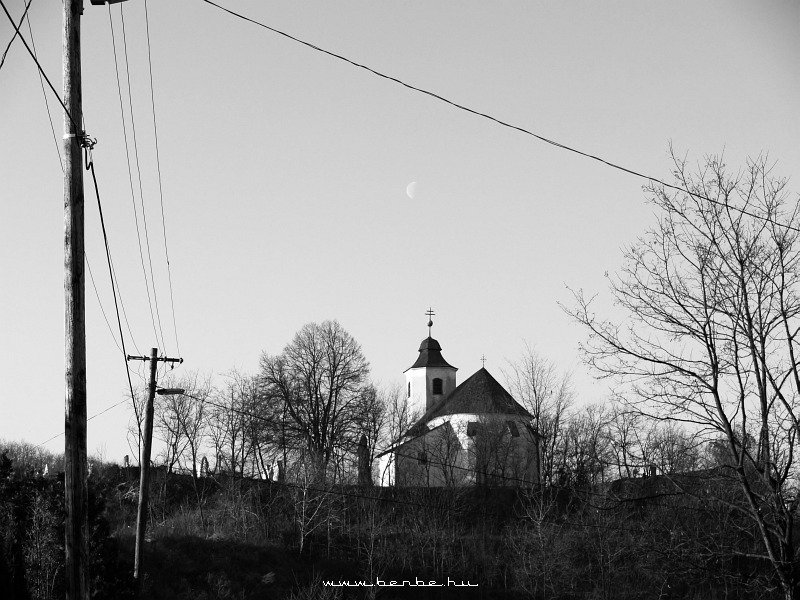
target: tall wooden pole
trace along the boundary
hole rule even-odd
[[[87,557],[87,513],[86,368],[84,270],[84,202],[82,152],[82,132],[75,129],[82,121],[80,34],[80,18],[82,11],[82,0],[63,0],[63,97],[70,114],[64,114],[64,146],[65,168],[64,176],[65,254],[65,377],[66,381],[65,414],[65,507],[66,511],[65,540],[66,600],[86,600],[88,596],[86,571]]]
[[[156,372],[158,360],[158,353],[157,348],[152,348],[150,359],[150,376],[147,405],[145,409],[143,439],[140,461],[140,487],[135,546],[134,569],[137,598],[141,590],[142,560],[142,554],[148,514],[149,482],[149,470],[151,453],[154,404],[154,400],[156,388]]]
[[[135,360],[150,361],[150,377],[147,402],[145,407],[144,422],[140,460],[140,484],[134,562],[134,576],[136,591],[136,597],[140,597],[143,575],[143,549],[147,523],[148,511],[150,459],[151,454],[154,407],[154,398],[156,394],[156,375],[158,362],[173,363],[183,363],[183,358],[158,357],[158,348],[152,348],[150,356],[126,356],[127,360]],[[183,390],[168,389],[158,391],[161,394],[183,393]]]

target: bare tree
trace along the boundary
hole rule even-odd
[[[653,463],[661,472],[667,474],[689,472],[698,469],[700,465],[701,448],[704,444],[697,436],[675,422],[670,421],[665,423],[658,423],[655,428],[653,439],[654,458]]]
[[[527,344],[521,359],[510,363],[503,374],[510,392],[530,413],[541,440],[540,477],[543,484],[552,485],[557,470],[564,467],[564,436],[567,429],[568,412],[574,401],[574,394],[569,374],[559,372],[553,363],[538,354]]]
[[[800,430],[800,368],[796,357],[800,322],[800,298],[797,293],[800,270],[798,199],[789,200],[785,180],[774,177],[765,157],[750,161],[740,173],[730,174],[720,158],[709,157],[696,175],[691,174],[684,161],[674,157],[676,184],[690,193],[653,184],[647,190],[661,213],[658,224],[626,250],[623,272],[610,281],[615,304],[631,319],[626,326],[596,317],[590,300],[577,291],[575,306],[569,311],[589,332],[584,355],[600,374],[617,377],[629,386],[631,408],[655,418],[691,424],[697,433],[723,438],[742,494],[736,508],[747,515],[763,550],[748,557],[770,563],[786,598],[796,598],[800,571],[793,531],[799,501],[795,460],[797,435]],[[751,449],[741,442],[750,434],[758,441]]]
[[[412,411],[409,402],[409,398],[404,387],[398,383],[383,389],[384,401],[387,407],[388,413],[387,445],[396,443],[411,427],[422,415],[416,411]]]
[[[138,386],[133,389],[133,397],[128,393],[126,397],[130,401],[130,405],[133,411],[133,418],[129,420],[126,439],[138,465],[141,455],[142,435],[142,431],[144,419],[144,411],[147,400],[148,390],[144,387]]]
[[[396,384],[383,389],[384,404],[387,411],[385,435],[382,446],[385,449],[397,444],[404,435],[420,416],[411,411],[408,402],[408,397],[403,386]],[[385,481],[390,473],[395,470],[396,453],[392,452],[386,455],[386,459],[382,466],[382,472],[378,474],[378,481]]]
[[[14,466],[14,470],[23,473],[42,473],[47,465],[51,473],[56,473],[63,469],[63,454],[59,455],[49,451],[38,445],[23,441],[7,441],[0,439],[0,454],[11,460]]]
[[[469,473],[467,466],[468,456],[462,456],[462,446],[458,438],[457,432],[449,421],[432,430],[424,436],[422,445],[426,478],[426,484],[432,486],[454,487],[461,484]]]
[[[169,473],[173,472],[176,466],[181,467],[181,459],[188,446],[188,441],[184,433],[182,423],[192,418],[187,414],[192,410],[190,401],[187,397],[176,395],[158,396],[154,403],[154,418],[153,425],[154,435],[164,443],[160,456]]]
[[[30,597],[35,600],[50,600],[56,597],[55,590],[59,572],[63,567],[63,560],[58,550],[58,536],[59,512],[51,504],[46,495],[42,493],[36,493],[32,503],[30,519],[23,547],[26,576]]]
[[[653,469],[657,469],[664,474],[683,473],[700,468],[706,443],[702,437],[677,422],[648,419],[638,412],[626,409],[623,404],[614,404],[608,432],[612,462],[620,477],[630,477],[643,473],[652,473]]]
[[[390,445],[389,436],[391,409],[396,399],[397,388],[379,388],[371,383],[364,388],[357,411],[356,426],[356,434],[359,438],[363,435],[366,442],[366,459],[368,472],[372,474],[374,462],[377,454],[381,451],[382,447]]]
[[[318,472],[322,465],[316,455],[308,451],[302,451],[294,464],[289,476],[293,481],[291,485],[295,492],[294,501],[294,512],[295,522],[297,526],[299,555],[303,555],[308,549],[307,543],[310,535],[322,527],[330,523],[330,515],[326,515],[324,509],[330,496],[328,488],[318,486],[323,476]]]
[[[513,552],[510,568],[515,574],[519,586],[532,597],[556,598],[563,583],[559,581],[560,570],[567,571],[563,567],[568,548],[569,540],[562,530],[563,526],[555,517],[558,507],[553,497],[546,493],[529,490],[521,496],[518,518],[519,527],[509,527],[506,532],[507,543]],[[569,570],[573,578],[575,570]]]
[[[566,478],[571,485],[580,488],[593,488],[605,481],[606,470],[611,463],[611,448],[609,432],[609,423],[611,419],[609,412],[603,404],[590,404],[583,407],[581,411],[570,419],[568,426],[564,435],[564,455]]]
[[[642,424],[642,417],[638,413],[629,411],[619,405],[614,405],[612,409],[612,415],[609,422],[609,437],[610,451],[614,458],[614,462],[619,477],[632,477],[637,469],[641,462],[638,444],[638,431]]]
[[[227,471],[233,474],[244,476],[248,470],[250,475],[266,473],[265,455],[271,437],[270,428],[274,425],[272,413],[256,378],[241,372],[236,369],[226,372],[223,384],[214,395],[213,405],[210,411],[210,435],[216,456],[215,469]]]
[[[288,428],[293,436],[324,467],[317,472],[324,473],[338,445],[345,440],[350,425],[356,420],[357,411],[369,371],[369,365],[362,353],[360,345],[337,321],[326,321],[320,324],[312,323],[305,325],[278,356],[262,355],[260,380],[269,396],[278,399],[286,410]]]
[[[209,399],[214,393],[211,375],[194,372],[187,373],[179,378],[166,378],[162,385],[166,387],[183,389],[186,393],[156,397],[155,414],[156,429],[170,449],[167,459],[167,464],[178,465],[191,471],[193,478],[197,479],[202,452],[207,440],[208,428]]]
[[[529,487],[539,483],[535,476],[534,464],[538,458],[532,448],[536,438],[531,431],[518,421],[483,416],[478,418],[478,421],[470,424],[474,428],[471,432],[472,445],[468,446],[469,462],[474,470],[476,482],[481,485]]]

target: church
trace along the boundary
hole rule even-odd
[[[416,360],[405,372],[408,409],[411,415],[421,415],[393,445],[378,457],[378,485],[442,487],[484,485],[529,487],[538,485],[540,468],[539,437],[529,412],[515,400],[484,366],[461,383],[457,384],[457,368],[445,361],[440,343],[431,336],[432,321],[428,320],[429,336],[421,342]]]

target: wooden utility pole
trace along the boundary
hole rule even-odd
[[[158,348],[152,348],[150,357],[142,356],[127,356],[127,360],[150,360],[150,376],[147,403],[145,409],[143,439],[140,460],[140,482],[134,562],[134,576],[137,598],[140,594],[142,582],[142,556],[148,515],[149,481],[149,472],[151,453],[154,406],[154,399],[156,392],[156,373],[158,361],[183,363],[183,358],[176,358],[158,357]]]
[[[86,568],[87,558],[87,439],[84,251],[84,200],[82,152],[83,132],[77,129],[82,120],[80,36],[80,19],[82,11],[82,0],[63,0],[63,90],[64,102],[69,112],[64,114],[64,132],[63,145],[65,161],[64,182],[64,235],[65,255],[64,270],[65,302],[65,377],[66,381],[65,414],[65,507],[66,513],[65,536],[66,600],[88,600]]]
[[[147,512],[149,493],[149,469],[151,453],[154,404],[154,400],[156,384],[157,354],[157,348],[152,348],[150,359],[150,375],[147,404],[145,408],[144,421],[143,441],[140,459],[140,486],[135,546],[134,575],[138,595],[141,585],[140,569],[141,565],[141,556],[147,522]]]

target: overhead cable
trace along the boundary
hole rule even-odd
[[[103,317],[114,342],[120,352],[124,352],[120,346],[112,329],[103,306],[93,275],[90,263],[88,259],[88,256],[84,250],[84,256],[87,268],[90,276],[90,280],[96,296]]]
[[[101,411],[87,418],[87,422],[92,420],[97,417],[128,401],[127,398],[123,400],[115,403],[107,407]],[[36,447],[40,447],[64,435],[64,431],[61,431],[44,441],[36,445]]]
[[[158,332],[156,326],[156,321],[151,299],[150,290],[144,259],[144,252],[142,246],[138,215],[138,210],[136,206],[135,196],[129,148],[122,96],[117,53],[116,49],[115,34],[110,4],[108,6],[108,11],[115,68],[116,80],[118,91],[118,96],[123,132],[123,137],[126,156],[126,163],[128,171],[130,192],[135,224],[137,235],[137,241],[139,252],[141,266],[146,288],[146,293],[154,335],[156,340],[158,340]]]
[[[146,29],[147,53],[148,60],[151,104],[152,109],[155,150],[161,212],[162,228],[168,277],[170,297],[170,302],[175,340],[178,354],[180,356],[180,347],[178,338],[175,314],[173,288],[165,222],[163,191],[162,182],[156,113],[155,107],[150,36],[149,21],[147,5],[147,0],[144,0],[144,6]]]
[[[40,76],[44,79],[64,110],[67,118],[71,123],[75,131],[72,135],[81,143],[87,156],[95,142],[88,137],[83,128],[79,126],[45,72],[42,67],[35,53],[30,47],[9,13],[4,1],[0,0],[0,6],[15,30],[16,34],[20,39],[36,65]],[[111,271],[110,252],[102,214],[99,191],[92,161],[87,159],[87,164],[86,168],[91,170],[98,202],[106,249],[109,268]],[[124,400],[112,405],[100,412],[88,418],[87,421],[91,420],[100,415],[127,401]],[[117,307],[117,318],[122,346],[123,359],[125,358],[124,343],[118,309]],[[133,397],[133,391],[129,368],[125,359],[127,377],[132,397]],[[41,446],[65,434],[63,431],[43,442],[37,445]],[[90,278],[94,286],[93,276],[90,272]],[[114,281],[112,276],[112,292],[114,289]],[[116,309],[116,292],[114,292],[115,304]],[[105,314],[101,304],[101,311]],[[28,24],[30,30],[30,21]]]
[[[50,126],[54,142],[62,172],[64,171],[63,159],[61,155],[61,150],[58,141],[53,120],[48,101],[43,78],[41,71],[37,71],[43,98],[48,117],[48,121]],[[27,15],[26,20],[34,57],[38,58],[35,44],[35,40],[30,20],[30,15]]]
[[[76,137],[83,138],[85,133],[76,121],[63,101],[44,71],[36,56],[33,52],[9,13],[3,0],[0,0],[0,6],[11,23],[20,39],[31,57],[35,63],[40,73],[43,77],[63,108],[66,116],[74,127],[76,133]]]
[[[156,286],[153,272],[152,261],[144,200],[144,193],[143,189],[137,139],[132,101],[132,90],[130,78],[130,67],[128,57],[126,35],[123,6],[120,3],[120,12],[123,46],[123,53],[126,69],[127,88],[129,104],[129,108],[135,160],[138,179],[140,200],[142,215],[142,222],[145,235],[146,248],[150,273],[150,279],[152,287],[153,297],[153,302],[162,347],[166,348],[164,340],[157,297]],[[160,339],[157,333],[156,340]]]
[[[0,69],[2,69],[6,59],[8,53],[13,43],[18,36],[22,37],[17,26],[15,33],[12,36],[7,45],[0,59]],[[32,0],[28,0],[26,5],[22,16],[19,22],[20,27],[27,17],[29,8]]]
[[[141,354],[132,332],[130,324],[128,320],[123,297],[114,265],[112,256],[111,263],[114,283],[116,286],[117,293],[122,311],[123,320],[125,320],[127,329],[129,333],[130,339],[137,353]]]
[[[85,150],[86,163],[85,168],[91,172],[93,182],[96,196],[100,220],[107,260],[109,275],[111,282],[113,296],[121,344],[122,358],[124,362],[131,398],[135,398],[133,390],[124,337],[121,322],[113,271],[112,267],[111,256],[107,233],[105,225],[98,185],[92,156],[90,148]]]
[[[546,137],[533,131],[456,102],[436,93],[411,84],[341,55],[318,46],[220,5],[210,0],[200,0],[233,16],[263,28],[312,49],[337,59],[382,78],[445,103],[453,107],[532,137],[542,142],[595,161],[617,170],[651,182],[695,197],[754,218],[788,229],[800,232],[800,228],[788,224],[780,223],[768,216],[757,214],[674,184],[668,183],[661,179],[621,165],[601,157]]]

